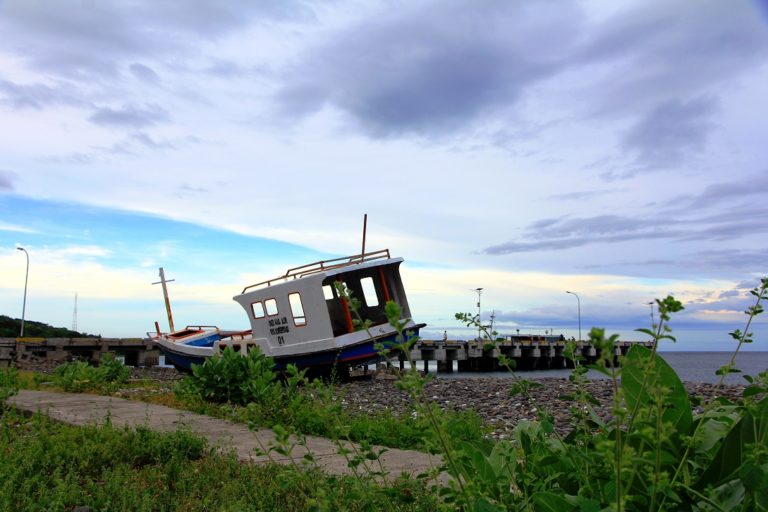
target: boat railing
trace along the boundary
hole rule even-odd
[[[271,286],[278,283],[286,282],[291,279],[296,279],[322,272],[351,265],[359,264],[368,261],[380,259],[390,259],[390,254],[389,249],[382,250],[327,260],[323,260],[289,269],[285,274],[269,280],[264,281],[244,287],[242,294],[248,290],[265,286]]]

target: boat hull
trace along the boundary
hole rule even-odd
[[[360,343],[343,347],[339,349],[280,357],[273,357],[276,370],[281,371],[291,364],[301,369],[310,368],[320,373],[329,372],[334,369],[345,369],[349,367],[375,363],[384,359],[377,348],[381,346],[390,347],[397,344],[397,333],[390,335],[366,340]],[[206,359],[218,353],[215,346],[205,347],[196,346],[192,347],[181,344],[160,343],[155,339],[159,349],[165,356],[167,361],[181,371],[191,372],[193,365],[203,364]],[[409,329],[413,336],[418,335],[418,329]]]

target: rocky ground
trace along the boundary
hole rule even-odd
[[[508,438],[517,422],[523,419],[535,419],[537,410],[544,408],[554,416],[556,429],[564,434],[571,430],[571,416],[570,409],[574,403],[563,398],[575,391],[574,385],[566,379],[560,378],[535,379],[543,386],[531,389],[530,399],[522,395],[510,396],[511,378],[480,378],[460,379],[433,379],[426,385],[425,392],[428,398],[444,408],[451,408],[459,411],[471,409],[478,413],[493,429],[491,436],[498,438]],[[394,380],[374,379],[345,384],[340,387],[343,393],[345,406],[352,410],[368,412],[383,410],[389,408],[399,413],[410,412],[412,405],[410,397],[404,392],[396,388]],[[612,394],[610,380],[594,380],[587,385],[587,389],[601,404],[594,408],[600,417],[608,418]],[[715,395],[715,386],[711,384],[695,383],[685,383],[690,395],[708,399]],[[741,396],[744,386],[727,386],[717,395],[735,399]]]
[[[530,389],[530,399],[523,395],[509,396],[513,381],[509,378],[481,378],[431,379],[425,387],[426,396],[441,407],[459,411],[474,410],[492,427],[492,436],[498,438],[508,438],[517,422],[523,419],[535,419],[537,411],[543,408],[553,414],[557,430],[564,434],[571,429],[571,409],[575,403],[564,398],[575,391],[574,385],[564,378],[552,378],[536,379],[542,386]],[[387,374],[381,374],[368,380],[356,380],[338,386],[339,394],[347,410],[368,413],[390,409],[399,414],[410,414],[413,406],[410,396],[396,387],[396,378]],[[167,382],[162,390],[171,390],[172,381],[181,379],[184,375],[171,368],[132,368],[131,379],[140,380],[146,379]],[[612,393],[609,380],[592,380],[586,388],[601,404],[594,407],[598,415],[606,419],[609,413]],[[715,396],[715,385],[703,383],[685,383],[689,395],[700,397],[705,401]],[[725,386],[717,395],[735,399],[741,396],[744,386]],[[57,365],[50,363],[30,364],[25,362],[23,368],[48,373]],[[126,390],[125,397],[131,393]]]

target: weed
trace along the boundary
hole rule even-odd
[[[133,431],[108,425],[77,427],[60,424],[40,416],[28,418],[9,411],[0,422],[0,510],[29,511],[72,510],[79,506],[87,506],[94,510],[168,511],[347,510],[357,511],[386,509],[395,510],[433,511],[442,509],[439,500],[411,482],[399,480],[387,487],[359,482],[348,477],[330,477],[317,471],[276,465],[268,466],[241,464],[233,454],[217,454],[209,451],[204,441],[187,432],[161,433],[140,429]]]
[[[673,338],[668,324],[673,314],[683,309],[682,304],[671,296],[656,301],[660,320],[649,329],[640,330],[654,338],[653,348],[634,346],[622,360],[620,369],[613,366],[613,351],[617,336],[606,337],[603,329],[592,329],[589,342],[604,354],[591,368],[607,375],[613,384],[613,419],[605,423],[588,411],[594,400],[581,388],[573,397],[582,413],[576,416],[575,428],[567,438],[561,439],[552,432],[547,421],[521,422],[514,430],[514,442],[500,442],[491,448],[467,442],[454,451],[453,458],[459,462],[446,468],[457,480],[466,483],[463,487],[453,486],[443,491],[447,500],[467,509],[500,510],[727,510],[768,510],[768,372],[745,378],[749,384],[741,400],[735,403],[716,398],[707,404],[701,414],[695,415],[684,387],[675,372],[656,352],[659,340]],[[752,292],[757,302],[747,310],[748,320],[745,330],[731,333],[740,346],[752,340],[748,329],[755,316],[761,313],[768,283],[768,277]],[[578,383],[583,382],[586,368],[577,366],[571,379]],[[734,371],[735,354],[730,363],[717,371],[721,376]]]
[[[126,383],[130,374],[130,369],[115,359],[112,354],[108,353],[102,356],[99,366],[93,366],[86,362],[80,361],[65,363],[57,367],[52,374],[53,382],[65,391],[70,392],[99,391],[105,393],[113,391]]]
[[[246,357],[240,355],[228,346],[221,355],[217,355],[207,359],[202,365],[193,365],[193,375],[188,377],[181,391],[199,395],[205,400],[219,403],[226,402],[243,405],[253,402],[264,402],[274,398],[275,388],[273,384],[277,376],[273,373],[274,363],[272,359],[265,356],[258,347],[251,349]]]
[[[16,369],[11,367],[6,369],[0,369],[0,408],[5,400],[16,393],[19,385],[18,380],[18,373]]]

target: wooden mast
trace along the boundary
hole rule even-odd
[[[166,280],[165,277],[164,270],[161,266],[159,269],[160,282],[151,283],[154,285],[157,284],[162,284],[162,287],[167,313],[170,331],[171,333],[175,331],[172,315],[171,307],[167,287],[167,282],[172,282],[175,280]]]

